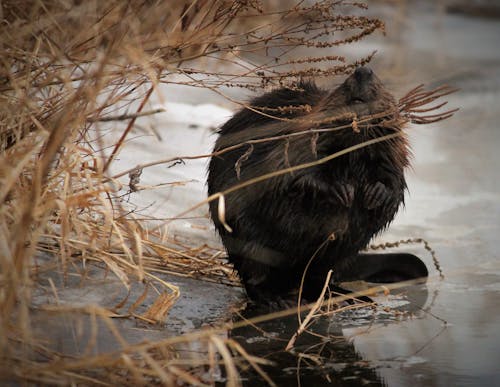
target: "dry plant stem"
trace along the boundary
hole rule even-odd
[[[328,288],[332,273],[332,269],[328,271],[325,283],[319,297],[310,310],[305,319],[301,322],[299,327],[293,335],[285,348],[286,351],[288,351],[293,347],[298,336],[299,336],[306,330],[308,325],[317,311],[320,309],[323,303],[325,294]],[[301,319],[300,315],[301,309],[299,304],[297,313],[299,320]]]
[[[106,172],[112,162],[123,145],[125,139],[132,128],[138,116],[142,111],[147,102],[151,96],[155,88],[154,84],[149,89],[146,95],[143,99],[135,115],[131,119],[125,130],[116,144],[111,154],[105,164],[102,172]]]
[[[427,124],[437,122],[451,117],[458,109],[452,109],[444,112],[440,112],[432,115],[421,113],[427,113],[431,111],[435,111],[447,104],[447,102],[443,102],[437,105],[423,109],[419,109],[417,108],[433,102],[438,99],[458,91],[458,89],[443,85],[435,89],[428,91],[423,90],[424,85],[421,84],[408,92],[405,96],[400,99],[399,104],[400,110],[404,116],[408,118],[412,122],[416,124]]]
[[[259,361],[261,364],[263,360],[254,356],[250,356],[239,343],[235,341],[230,341],[230,345],[235,348],[236,351],[241,354],[256,371],[266,382],[269,386],[273,387],[277,386],[259,365]]]
[[[310,266],[318,254],[330,240],[335,239],[335,235],[333,234],[326,239],[321,244],[315,251],[312,255],[303,271],[299,288],[299,292],[297,302],[297,317],[300,324],[301,322],[301,308],[303,289],[305,281],[306,276]],[[328,279],[331,275],[328,272]],[[325,287],[328,283],[327,281]],[[323,289],[326,290],[326,288]]]
[[[27,251],[25,244],[27,239],[28,232],[33,221],[34,210],[36,207],[49,173],[50,173],[50,166],[59,151],[62,144],[65,139],[65,133],[67,129],[68,122],[76,112],[68,112],[68,115],[62,117],[55,123],[54,128],[47,140],[45,148],[42,152],[42,156],[38,168],[34,177],[33,187],[30,193],[29,200],[26,201],[26,206],[20,220],[15,229],[14,235],[17,235],[17,244],[14,250],[14,256],[17,257],[16,264],[16,269],[19,275],[24,266],[25,260],[25,255],[23,252]]]
[[[109,116],[93,118],[88,118],[87,121],[90,122],[100,122],[119,121],[133,119],[152,115],[160,113],[165,112],[165,108],[159,108],[150,111],[133,113],[134,114],[124,114],[116,116]]]
[[[218,336],[214,335],[210,337],[211,342],[212,341],[225,362],[225,368],[227,373],[228,379],[227,387],[236,387],[242,385],[239,381],[238,372],[237,370],[230,352],[227,347],[221,339]]]

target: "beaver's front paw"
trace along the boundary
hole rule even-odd
[[[386,185],[379,181],[375,183],[367,185],[364,191],[364,207],[371,210],[381,206],[385,203],[391,198],[392,194],[390,190],[388,189]]]
[[[354,199],[354,188],[351,184],[343,182],[335,182],[330,188],[330,194],[341,204],[346,207],[351,207]]]

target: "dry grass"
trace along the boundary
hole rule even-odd
[[[158,292],[157,301],[140,317],[147,322],[163,321],[180,291],[154,274],[164,272],[232,284],[238,280],[216,251],[208,247],[179,246],[159,228],[150,231],[147,224],[137,220],[120,199],[126,190],[116,179],[132,171],[130,190],[134,189],[137,168],[110,177],[108,171],[140,116],[154,114],[148,103],[161,83],[178,84],[209,89],[221,95],[226,87],[260,88],[297,82],[303,76],[326,76],[349,73],[357,65],[365,63],[370,56],[349,64],[344,57],[332,55],[330,47],[352,43],[384,28],[381,21],[351,14],[352,10],[363,8],[362,4],[339,1],[318,1],[309,6],[301,2],[217,1],[195,0],[163,1],[124,1],[31,0],[0,2],[0,223],[0,379],[56,384],[80,383],[85,384],[212,384],[219,364],[224,364],[229,385],[239,385],[238,367],[242,362],[249,364],[265,377],[260,368],[262,361],[249,355],[237,344],[220,334],[227,328],[204,331],[140,345],[129,345],[114,326],[110,311],[101,307],[54,307],[52,313],[81,313],[105,324],[124,348],[120,351],[96,356],[73,357],[52,351],[32,329],[32,292],[38,285],[39,273],[56,267],[68,275],[76,267],[92,264],[114,274],[128,290],[132,282],[153,282]],[[205,349],[198,359],[177,358],[174,348],[177,344],[195,342]],[[298,47],[323,48],[326,55],[319,57],[294,55]],[[104,140],[110,129],[121,134],[110,149]],[[43,253],[53,260],[42,264],[35,258]]]

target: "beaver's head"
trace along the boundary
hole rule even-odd
[[[330,93],[328,97],[328,105],[355,113],[359,117],[377,114],[387,111],[390,114],[395,111],[396,106],[396,102],[394,98],[385,88],[380,80],[369,67],[358,67],[340,86]]]

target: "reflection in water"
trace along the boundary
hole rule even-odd
[[[364,335],[357,328],[344,329],[343,334],[353,335],[353,342],[358,352],[373,365],[378,367],[379,374],[394,386],[498,386],[500,371],[498,364],[498,358],[500,315],[496,312],[500,306],[498,291],[492,292],[488,287],[488,283],[499,285],[500,276],[496,275],[485,276],[470,273],[458,276],[453,272],[442,282],[428,284],[431,296],[436,288],[440,290],[432,305],[432,296],[425,309],[431,309],[422,318],[405,320],[396,326],[382,325]]]
[[[328,384],[334,386],[355,386],[368,385],[381,386],[386,384],[378,371],[379,364],[367,360],[359,353],[353,338],[375,330],[381,326],[389,327],[407,320],[417,318],[424,314],[423,309],[427,300],[427,287],[423,285],[416,285],[398,289],[393,295],[376,297],[378,306],[374,308],[357,305],[351,305],[332,315],[315,319],[309,329],[298,338],[293,349],[288,352],[284,350],[288,342],[299,326],[296,315],[290,316],[236,329],[231,332],[231,338],[237,340],[248,352],[274,362],[272,366],[263,367],[271,379],[278,385],[316,386]],[[263,379],[252,369],[242,373],[245,385],[263,385]],[[253,307],[243,312],[243,318],[252,318],[267,311]]]

